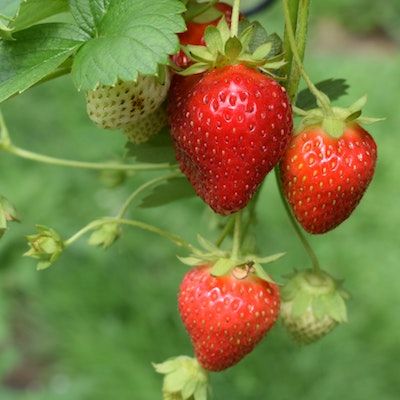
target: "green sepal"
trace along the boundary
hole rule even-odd
[[[39,260],[37,266],[37,270],[42,270],[49,267],[59,258],[65,247],[60,235],[53,229],[40,225],[36,226],[38,233],[36,234],[30,235],[26,237],[30,248],[24,255],[25,256],[34,258]]]
[[[120,226],[116,223],[110,223],[104,224],[99,228],[94,231],[91,235],[87,243],[92,246],[102,247],[104,249],[108,248],[119,238],[121,234],[121,230]]]
[[[304,291],[299,291],[296,295],[293,300],[293,303],[292,314],[294,318],[298,318],[302,316],[308,309],[311,306],[312,302],[312,296],[311,294]]]
[[[281,290],[281,298],[283,303],[292,303],[292,314],[293,318],[300,318],[307,312],[311,311],[316,320],[320,320],[324,318],[329,317],[339,323],[347,322],[347,313],[345,300],[349,297],[348,293],[342,289],[343,282],[332,278],[326,271],[319,271],[307,270],[294,273],[290,275],[288,280]]]
[[[210,272],[210,274],[217,277],[227,275],[232,269],[238,265],[236,260],[222,258],[218,260],[217,260],[215,264],[213,266]]]
[[[319,99],[317,102],[318,108],[307,111],[294,106],[295,113],[303,117],[298,129],[298,133],[303,132],[307,127],[316,126],[322,126],[322,127],[326,133],[333,137],[338,138],[342,136],[347,125],[353,123],[374,123],[384,120],[381,118],[370,118],[362,116],[362,109],[365,105],[367,101],[367,96],[363,96],[347,108],[334,107],[330,106],[330,102],[329,97],[322,92],[319,92],[329,106],[329,114],[323,107]]]
[[[200,235],[198,233],[197,238],[198,242],[202,248],[210,252],[220,253],[221,251],[215,244],[209,241]]]
[[[19,222],[19,221],[15,207],[8,201],[8,199],[0,195],[0,238],[3,236],[8,227],[8,222]]]
[[[218,52],[223,53],[224,49],[224,44],[220,31],[214,26],[208,26],[205,31],[204,38],[205,42],[209,48],[214,49]],[[200,46],[198,47],[203,47],[204,49],[204,46]]]
[[[329,300],[329,304],[327,310],[328,315],[330,316],[339,323],[343,323],[348,321],[346,304],[342,296],[338,292],[334,292],[336,293],[332,294],[330,299]]]
[[[205,263],[205,261],[199,258],[195,257],[183,257],[177,256],[178,259],[184,264],[190,266],[195,266],[200,265]]]
[[[275,283],[273,279],[266,273],[264,269],[260,263],[254,263],[252,267],[254,268],[255,274],[258,277],[263,280],[271,283]]]
[[[265,43],[261,45],[254,51],[253,56],[253,57],[257,59],[261,59],[266,58],[271,51],[272,49],[272,44],[270,41],[269,43]]]
[[[158,373],[165,375],[163,385],[163,400],[207,400],[207,394],[209,390],[208,375],[207,371],[203,369],[196,359],[185,356],[180,356],[159,364],[153,364],[153,366]]]
[[[240,40],[236,37],[231,37],[226,41],[224,50],[226,56],[229,60],[234,61],[239,57],[243,50],[242,44],[241,44]]]
[[[258,24],[242,24],[238,36],[232,36],[228,25],[225,18],[221,18],[217,27],[211,26],[207,27],[205,34],[205,46],[196,46],[190,45],[181,47],[187,55],[194,63],[190,67],[177,73],[185,76],[204,72],[204,71],[229,65],[241,64],[253,68],[257,68],[269,74],[269,70],[279,69],[285,64],[282,53],[282,43],[280,39],[276,34],[270,35]]]

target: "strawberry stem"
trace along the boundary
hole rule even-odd
[[[328,116],[334,116],[332,109],[330,105],[330,101],[328,97],[317,88],[309,77],[305,70],[300,56],[297,47],[296,40],[293,28],[291,22],[290,10],[289,5],[289,0],[283,0],[283,6],[285,19],[287,36],[290,47],[293,54],[293,57],[298,67],[300,73],[307,85],[310,90],[316,98],[320,106],[324,112]]]
[[[169,240],[179,247],[185,248],[191,252],[195,252],[197,249],[189,243],[179,236],[170,232],[164,230],[157,227],[140,221],[127,219],[107,217],[92,221],[64,242],[64,246],[66,247],[71,245],[87,233],[95,229],[107,224],[114,223],[120,225],[124,225],[136,227],[149,232],[155,233]]]
[[[231,27],[231,36],[233,37],[237,37],[238,35],[238,30],[240,14],[240,0],[234,0],[233,8],[232,12]]]
[[[321,270],[320,266],[319,261],[313,249],[307,239],[302,230],[296,221],[293,215],[289,205],[284,195],[282,186],[281,181],[279,168],[278,165],[275,169],[275,175],[278,188],[280,196],[286,212],[295,231],[297,235],[309,257],[312,263],[313,268],[315,272],[319,272]]]
[[[233,243],[231,257],[232,260],[236,260],[239,259],[240,253],[241,237],[241,233],[242,211],[240,211],[235,214],[234,218],[235,224],[234,228]]]
[[[310,0],[300,0],[300,5],[297,6],[296,25],[296,29],[292,28],[295,33],[296,45],[299,56],[302,61],[304,58],[306,45],[307,41],[308,25]],[[294,104],[298,89],[301,73],[301,72],[296,62],[293,65],[293,53],[290,51],[291,57],[290,62],[290,66],[288,70],[288,94]],[[287,38],[287,32],[284,33],[286,34],[285,41],[285,50],[288,51],[288,46],[290,50],[290,43]]]
[[[235,223],[235,218],[231,216],[228,220],[219,237],[216,241],[215,243],[217,247],[220,247],[228,235],[231,233]]]
[[[91,162],[71,160],[62,159],[41,154],[29,151],[16,146],[12,143],[6,123],[0,110],[0,151],[4,151],[19,157],[33,161],[60,166],[72,168],[96,170],[108,170],[131,171],[145,171],[168,170],[176,170],[178,166],[167,163],[161,163],[125,164],[102,162]]]

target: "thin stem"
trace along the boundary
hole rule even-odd
[[[10,138],[9,132],[2,113],[0,110],[0,149],[2,149],[4,147],[9,146],[11,141]]]
[[[300,3],[298,7],[298,11],[297,24],[295,33],[296,37],[296,45],[299,56],[303,63],[304,58],[307,40],[308,27],[310,0],[300,0]],[[296,63],[292,65],[288,75],[288,92],[289,96],[294,104],[299,84],[301,75],[301,71]]]
[[[233,8],[232,12],[231,27],[231,36],[233,37],[237,37],[238,35],[238,30],[240,14],[240,0],[234,0]]]
[[[289,41],[287,30],[287,24],[285,24],[284,41],[283,47],[285,55],[285,59],[287,63],[285,67],[286,75],[290,78],[292,68],[293,60],[293,55]],[[290,24],[294,32],[297,27],[297,23],[299,4],[299,0],[291,0],[289,4],[289,8],[290,18],[291,23]]]
[[[322,108],[327,115],[332,115],[332,111],[329,102],[329,100],[326,95],[319,91],[307,74],[303,66],[301,58],[297,49],[296,38],[291,24],[289,4],[289,0],[283,0],[283,4],[285,20],[287,31],[287,35],[290,47],[293,54],[294,59],[302,76],[310,90],[319,102]]]
[[[121,218],[124,216],[132,202],[142,193],[151,187],[169,179],[176,177],[180,175],[180,173],[176,172],[167,175],[155,178],[145,183],[135,190],[127,199],[121,208],[117,215],[117,218]]]
[[[276,180],[281,199],[287,214],[293,227],[305,250],[309,256],[311,260],[313,268],[316,272],[320,271],[320,267],[318,259],[315,253],[301,229],[295,219],[290,208],[289,204],[288,204],[284,195],[281,182],[280,175],[279,167],[275,167],[275,172]]]
[[[248,207],[249,214],[246,222],[242,231],[242,243],[247,235],[249,230],[252,223],[256,222],[256,207],[261,191],[261,186],[250,203]]]
[[[107,223],[104,219],[99,219],[91,222],[81,229],[68,239],[64,241],[64,246],[67,247],[73,244],[74,243],[87,233],[94,229],[98,228]]]
[[[28,160],[65,167],[86,169],[95,170],[109,170],[132,171],[147,171],[166,170],[176,169],[176,165],[172,165],[167,163],[151,164],[126,164],[110,163],[102,162],[104,163],[89,162],[70,160],[56,158],[32,152],[18,147],[12,144],[4,145],[4,143],[1,149],[9,153]]]
[[[231,233],[235,223],[235,219],[232,217],[230,217],[223,230],[222,231],[220,236],[215,243],[217,247],[220,247],[228,235]]]
[[[108,217],[93,221],[80,230],[75,234],[64,242],[64,246],[69,246],[90,231],[99,227],[106,224],[113,223],[120,225],[124,225],[136,227],[149,232],[155,233],[169,240],[179,247],[183,247],[192,252],[197,251],[194,247],[179,236],[149,224],[140,221],[125,219]]]
[[[238,259],[240,254],[241,236],[241,229],[242,211],[240,211],[235,214],[234,219],[235,223],[234,230],[233,241],[231,257],[234,260]]]

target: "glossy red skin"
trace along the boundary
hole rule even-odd
[[[174,76],[169,96],[169,111],[172,135],[176,151],[176,156],[182,171],[188,178],[197,193],[215,212],[225,215],[236,212],[246,206],[267,174],[279,161],[287,148],[292,130],[292,111],[285,89],[272,79],[254,70],[241,65],[226,67],[186,78],[179,76]]]
[[[349,124],[339,139],[329,136],[319,127],[311,127],[293,138],[280,166],[284,192],[293,210],[295,216],[304,229],[310,233],[321,234],[333,229],[349,217],[360,201],[373,177],[377,158],[377,148],[375,142],[368,132],[356,124]]]
[[[204,45],[204,35],[205,31],[208,26],[216,26],[219,22],[221,18],[206,23],[202,23],[188,22],[186,31],[179,34],[179,40],[181,45]],[[172,57],[172,61],[180,68],[185,68],[191,64],[190,60],[182,50]],[[230,25],[232,13],[232,8],[230,5],[223,3],[217,3],[215,6],[218,10],[224,14],[225,18],[229,25]]]
[[[182,282],[178,299],[180,315],[193,343],[197,359],[204,368],[210,371],[221,371],[234,365],[253,350],[275,323],[279,314],[280,304],[279,288],[275,285],[262,280],[254,276],[239,280],[232,276],[214,277],[209,273],[210,267],[205,265],[193,269],[187,273]]]

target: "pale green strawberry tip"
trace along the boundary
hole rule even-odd
[[[153,364],[153,366],[157,372],[164,375],[163,390],[163,400],[207,400],[207,395],[209,391],[208,375],[207,371],[203,369],[196,359],[186,356],[178,356],[180,357],[173,358],[159,364]]]
[[[341,287],[342,282],[336,280],[324,271],[319,271],[308,270],[293,273],[289,280],[281,290],[281,316],[283,324],[288,332],[297,343],[302,344],[309,344],[325,336],[339,324],[347,321],[347,317],[346,300],[348,296]]]

